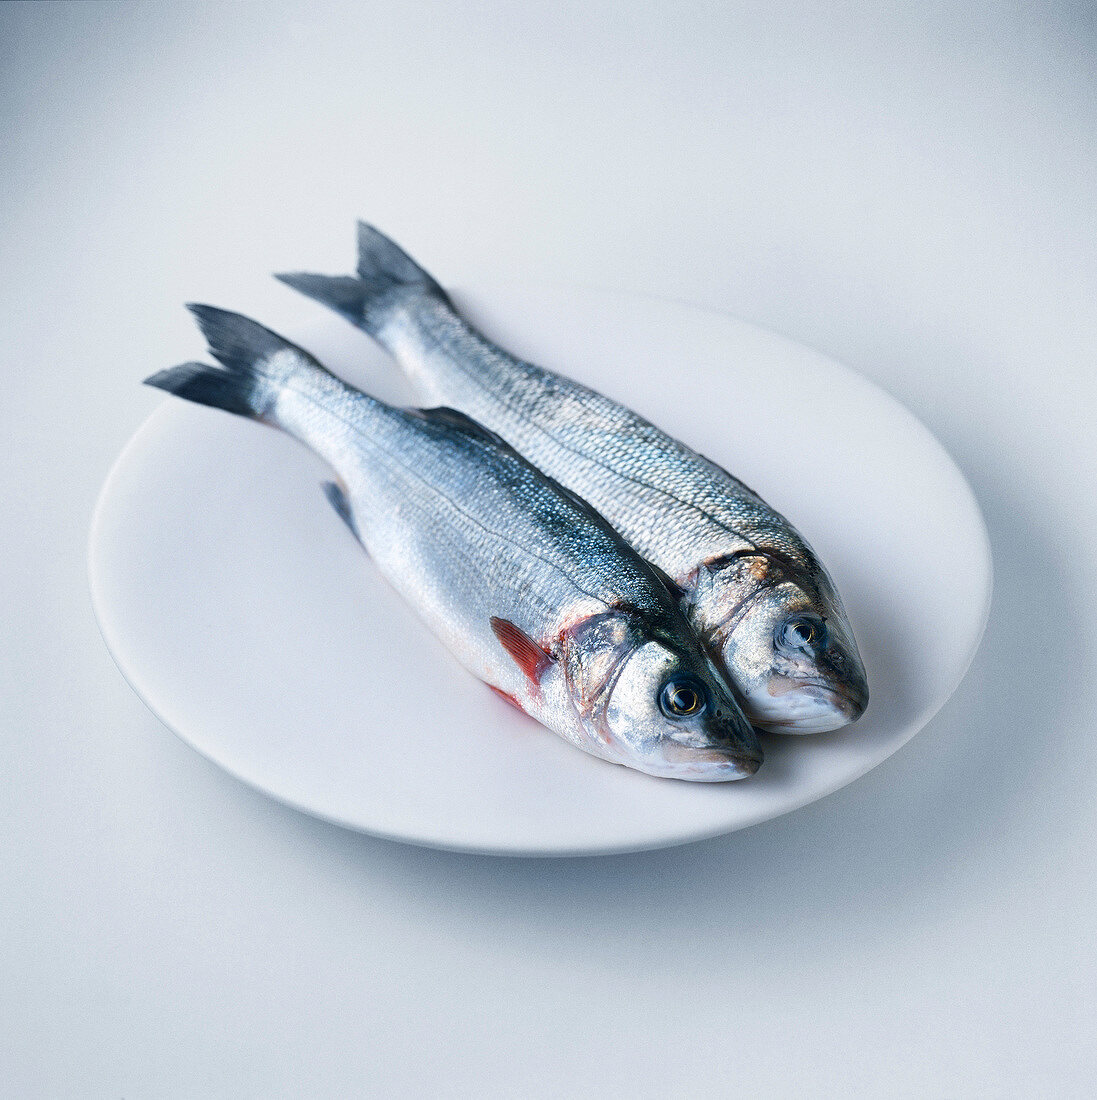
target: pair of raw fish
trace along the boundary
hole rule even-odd
[[[834,729],[858,719],[867,702],[867,686],[857,648],[834,586],[811,549],[786,520],[735,478],[625,408],[566,378],[513,358],[462,321],[440,286],[388,238],[362,223],[357,277],[285,275],[280,279],[341,313],[389,349],[425,398],[461,408],[397,409],[378,401],[331,376],[311,355],[247,318],[205,306],[192,307],[219,367],[189,362],[146,380],[174,394],[282,428],[324,457],[339,479],[326,487],[329,498],[387,578],[470,671],[571,743],[594,755],[656,775],[701,781],[733,780],[754,774],[763,758],[753,726],[797,734]]]

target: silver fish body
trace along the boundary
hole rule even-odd
[[[806,733],[835,729],[857,719],[867,705],[868,687],[858,650],[837,590],[814,552],[788,521],[732,475],[618,403],[567,378],[518,359],[485,338],[457,314],[442,288],[395,244],[371,227],[360,223],[358,277],[279,275],[283,281],[333,308],[373,336],[393,354],[424,400],[455,406],[499,434],[538,467],[590,502],[642,555],[669,576],[683,591],[685,611],[711,651],[717,653],[748,717],[756,726],[781,732]]]
[[[202,306],[193,308],[220,368],[190,363],[156,375],[146,381],[190,400],[224,409],[281,428],[322,456],[338,474],[327,493],[383,574],[468,670],[574,745],[597,756],[656,775],[703,781],[731,780],[754,773],[762,759],[756,736],[664,583],[594,509],[544,475],[492,433],[452,409],[407,410],[390,407],[341,382],[304,351],[245,317]]]

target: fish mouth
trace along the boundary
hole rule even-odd
[[[664,747],[658,770],[652,769],[653,773],[666,777],[698,782],[725,782],[748,778],[754,775],[762,765],[764,757],[761,749],[739,748],[689,748],[677,745],[668,745]]]
[[[730,761],[741,773],[740,778],[748,778],[756,773],[763,763],[763,757],[760,751],[758,753],[746,754],[741,754],[730,757]]]
[[[806,692],[833,706],[844,713],[849,722],[857,721],[867,706],[867,692],[852,685],[837,685],[822,683],[805,684]]]
[[[805,679],[774,675],[768,685],[768,695],[802,705],[790,707],[787,717],[771,713],[753,720],[767,730],[785,733],[803,733],[828,732],[857,721],[866,710],[868,699],[867,688],[852,682],[833,683],[818,679]]]

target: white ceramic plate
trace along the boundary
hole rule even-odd
[[[244,781],[302,810],[363,831],[426,845],[495,853],[560,855],[654,848],[736,830],[803,806],[858,778],[916,734],[955,690],[975,652],[988,612],[992,572],[985,527],[970,488],[941,446],[913,416],[871,382],[811,350],[737,320],[668,302],[568,289],[507,287],[454,294],[463,311],[508,349],[619,398],[739,476],[797,524],[828,565],[845,600],[867,668],[872,702],[860,723],[831,735],[765,738],[765,766],[751,780],[713,786],[657,779],[588,757],[506,705],[460,667],[383,581],[323,498],[323,464],[287,436],[220,412],[166,399],[127,445],[106,482],[92,525],[89,568],[93,600],[104,637],[123,674],[156,714],[192,746]],[[348,380],[386,400],[411,401],[396,367],[370,340],[330,314],[305,331],[287,332]]]

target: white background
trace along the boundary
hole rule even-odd
[[[729,4],[6,5],[0,8],[0,350],[3,356],[0,569],[0,1092],[20,1097],[362,1096],[1085,1096],[1097,1088],[1097,926],[1093,899],[1097,798],[1095,406],[1097,354],[1097,23],[1088,4]],[[375,220],[447,282],[532,276],[677,297],[742,315],[815,346],[876,379],[927,421],[970,477],[986,513],[996,561],[996,596],[985,644],[959,694],[911,745],[852,787],[793,815],[730,837],[661,853],[555,862],[453,856],[356,836],[281,808],[219,772],[157,724],[117,674],[92,621],[83,566],[89,513],[112,459],[159,398],[136,381],[202,350],[181,302],[204,299],[284,325],[315,310],[266,276],[272,269],[348,270],[356,215]],[[805,464],[811,440],[792,440]]]

